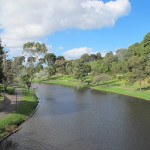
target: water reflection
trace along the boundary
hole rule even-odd
[[[13,141],[10,139],[11,140],[7,140],[1,143],[0,144],[0,150],[6,150],[4,149],[11,150],[16,150],[17,146],[18,146],[17,142]]]

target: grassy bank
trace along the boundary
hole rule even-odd
[[[111,93],[116,93],[124,95],[126,95],[134,97],[143,99],[148,100],[150,100],[150,92],[142,91],[142,92],[131,89],[127,89],[112,87],[99,86],[95,86],[90,88],[103,91],[113,92]]]
[[[27,89],[23,88],[22,87],[23,97],[22,95],[22,100],[15,113],[11,113],[11,114],[1,119],[0,120],[0,138],[6,135],[11,133],[12,131],[16,129],[18,125],[20,125],[23,121],[27,119],[27,118],[33,111],[36,107],[38,103],[38,102],[37,98],[33,92]]]
[[[132,87],[128,86],[125,86],[125,83],[122,81],[115,81],[117,82],[113,81],[112,84],[110,81],[108,84],[99,86],[89,85],[87,83],[75,82],[69,80],[68,82],[66,77],[65,79],[66,79],[65,81],[61,80],[59,79],[61,78],[55,78],[53,79],[52,77],[52,80],[48,80],[42,81],[36,80],[35,82],[51,83],[67,85],[75,86],[86,87],[98,90],[104,91],[126,95],[139,98],[147,100],[150,100],[150,92],[149,92],[146,90],[144,90],[141,92],[137,90],[138,88],[138,84],[136,83],[137,84],[130,86]]]

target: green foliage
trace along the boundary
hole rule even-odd
[[[89,74],[91,70],[91,66],[86,64],[81,63],[83,62],[78,62],[74,70],[74,74],[75,78],[80,79],[82,80],[80,81],[84,81],[84,79],[88,74],[88,72]]]
[[[3,65],[4,51],[4,46],[3,48],[2,43],[0,39],[0,82],[1,84],[4,76],[3,71]]]
[[[31,76],[28,74],[26,74],[21,77],[22,82],[26,85],[28,89],[31,87]]]
[[[107,81],[111,80],[112,78],[110,75],[103,73],[99,75],[94,77],[93,79],[93,83],[98,85],[101,81],[102,85],[104,83]]]
[[[65,60],[65,57],[63,56],[59,56],[55,59],[58,60]]]
[[[47,53],[44,57],[45,61],[47,64],[49,66],[54,64],[56,60],[56,55],[52,53]]]
[[[130,72],[128,74],[128,81],[129,83],[133,83],[137,81],[139,81],[140,85],[140,91],[141,89],[141,81],[145,79],[146,77],[146,69],[145,71],[146,67],[146,58],[144,56],[140,57],[136,56],[133,56],[129,59],[128,64],[129,62]]]
[[[63,60],[56,60],[55,65],[57,69],[56,69],[59,74],[60,72],[63,76],[66,72],[66,69],[67,61],[62,59]]]
[[[56,67],[53,65],[50,66],[49,65],[46,69],[49,75],[49,77],[47,78],[49,78],[56,73]]]
[[[23,47],[23,52],[26,53],[30,54],[31,56],[35,56],[36,58],[46,53],[48,49],[47,48],[45,44],[41,44],[38,42],[36,43],[32,42],[28,42],[24,44]]]

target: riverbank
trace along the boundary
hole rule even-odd
[[[1,140],[3,136],[4,137],[10,134],[11,134],[18,129],[19,125],[26,120],[35,109],[38,103],[38,99],[34,93],[32,91],[25,88],[21,88],[22,96],[21,101],[19,105],[16,109],[18,109],[14,112],[11,112],[10,114],[5,117],[1,119],[0,120],[0,138]]]
[[[77,86],[90,88],[93,89],[103,91],[115,93],[123,95],[125,95],[138,98],[145,100],[146,100],[150,101],[150,92],[148,91],[141,91],[141,92],[135,89],[127,88],[118,87],[114,86],[99,86],[91,85],[86,83],[76,82],[67,81],[55,80],[50,80],[42,81],[36,80],[35,82],[51,83],[58,84],[73,86]]]

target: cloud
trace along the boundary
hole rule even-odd
[[[92,48],[84,47],[80,47],[82,48],[75,48],[67,51],[62,54],[66,59],[75,59],[79,58],[84,54],[89,53],[87,54],[92,54],[93,52],[92,53]]]
[[[56,49],[61,50],[65,49],[64,48],[63,46],[60,46]]]
[[[0,32],[1,30],[0,36],[4,44],[7,44],[7,47],[12,48],[17,48],[22,47],[23,43],[30,41],[35,41],[39,38],[43,37],[56,31],[66,29],[72,28],[85,29],[83,30],[90,29],[101,28],[106,26],[110,26],[114,25],[117,19],[125,15],[129,12],[130,8],[130,4],[129,0],[120,0],[110,1],[105,3],[99,0],[40,0],[0,0]]]

